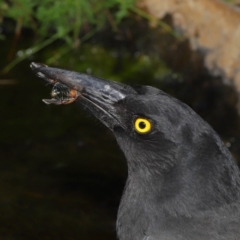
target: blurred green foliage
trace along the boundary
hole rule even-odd
[[[240,2],[239,0],[223,0],[223,1],[234,5],[238,5]]]
[[[13,1],[4,1],[0,2],[0,24],[4,18],[11,18],[16,22],[15,33],[15,39],[11,47],[8,60],[11,59],[15,50],[19,36],[21,35],[22,28],[25,27],[32,29],[35,34],[34,40],[34,44],[27,49],[22,51],[22,54],[9,63],[2,71],[7,73],[10,69],[23,60],[59,39],[65,40],[65,49],[57,55],[54,59],[55,60],[65,54],[73,48],[77,48],[83,42],[90,38],[104,27],[107,21],[116,30],[117,24],[124,18],[128,16],[128,10],[134,6],[136,0],[67,0],[63,1],[47,0],[37,1],[39,0],[15,0]],[[4,35],[0,35],[0,39],[4,39]]]
[[[64,38],[68,41],[74,40],[65,35],[71,31],[75,32],[72,36],[76,37],[84,24],[91,24],[101,28],[106,21],[109,13],[109,9],[114,9],[112,19],[117,22],[121,21],[128,13],[128,9],[133,6],[134,6],[135,0],[67,0],[63,1],[47,0],[37,1],[39,0],[15,0],[8,4],[5,2],[1,3],[1,8],[3,13],[3,17],[8,17],[13,19],[17,22],[21,22],[22,26],[33,28],[40,36],[45,37],[49,35],[49,33],[53,32],[57,33],[59,37]]]

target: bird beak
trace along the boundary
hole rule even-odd
[[[65,85],[69,88],[77,91],[79,97],[75,100],[89,110],[94,115],[102,121],[105,125],[111,129],[116,125],[122,125],[120,119],[119,113],[117,107],[118,103],[125,99],[127,95],[135,93],[134,89],[127,85],[120,83],[110,81],[84,74],[66,70],[57,68],[52,68],[47,66],[43,64],[33,62],[30,66],[35,74],[49,83],[55,84],[53,83],[59,82]]]

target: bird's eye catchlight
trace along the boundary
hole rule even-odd
[[[145,118],[139,117],[135,119],[134,122],[134,128],[137,133],[141,134],[145,134],[150,132],[152,128],[152,123],[148,120]]]

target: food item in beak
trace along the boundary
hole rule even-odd
[[[51,93],[52,99],[43,99],[43,102],[47,104],[54,104],[56,105],[69,104],[75,101],[79,95],[77,91],[73,89],[68,88],[67,86],[59,82],[55,82],[57,83],[54,83]]]

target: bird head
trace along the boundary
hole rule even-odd
[[[131,178],[139,184],[144,184],[151,188],[156,192],[159,191],[161,196],[173,198],[175,196],[184,195],[188,202],[193,198],[192,202],[201,201],[211,205],[225,198],[230,198],[234,197],[234,190],[238,186],[239,176],[234,179],[231,174],[238,175],[238,171],[236,165],[229,152],[212,128],[188,106],[171,96],[156,88],[148,86],[138,86],[134,87],[121,83],[110,81],[85,74],[65,70],[56,68],[52,68],[42,64],[32,63],[31,67],[37,76],[49,82],[58,82],[65,85],[70,89],[75,90],[78,94],[76,100],[83,108],[89,111],[113,132],[119,144],[127,159],[128,165],[129,178]]]
[[[191,128],[191,117],[194,113],[189,107],[160,90],[156,88],[148,86],[136,86],[134,87],[124,84],[106,80],[85,74],[49,67],[45,65],[32,62],[31,66],[37,76],[49,82],[57,82],[77,91],[78,95],[76,101],[89,111],[113,132],[120,146],[129,160],[129,166],[135,167],[147,164],[146,161],[141,159],[146,159],[146,155],[150,154],[152,161],[148,164],[152,164],[163,155],[171,160],[164,162],[157,161],[158,168],[163,169],[169,165],[174,165],[173,156],[167,157],[168,153],[173,153],[172,149],[177,149],[181,141],[182,137],[183,131],[187,132],[187,128]]]

